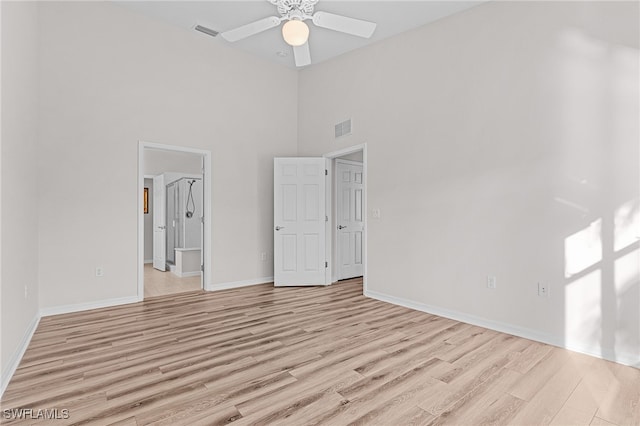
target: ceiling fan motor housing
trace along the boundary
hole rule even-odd
[[[313,14],[315,4],[319,1],[317,0],[270,0],[271,3],[276,6],[281,16],[285,17],[290,18],[296,15],[307,15],[309,16]]]

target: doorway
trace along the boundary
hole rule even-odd
[[[336,254],[335,258],[336,276],[337,281],[359,277],[363,276],[363,259],[362,255],[364,226],[363,195],[364,184],[363,179],[363,168],[362,161],[357,161],[338,158],[333,161],[335,166],[334,181],[334,192],[336,233],[334,244]]]
[[[139,142],[139,182],[138,187],[140,195],[138,237],[138,299],[201,289],[208,290],[210,286],[211,256],[211,156],[209,151],[191,148]]]
[[[367,178],[366,143],[323,155],[328,159],[327,165],[331,179],[327,193],[327,210],[329,214],[327,238],[327,256],[329,260],[329,275],[332,283],[362,276],[364,292],[366,291],[367,231]]]

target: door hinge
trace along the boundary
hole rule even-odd
[[[201,219],[201,223],[204,223],[204,217],[203,216],[199,219]]]
[[[204,265],[201,265],[201,269],[200,269],[203,273],[204,269]]]
[[[328,176],[328,171],[329,170],[325,169],[325,176]]]
[[[328,216],[325,216],[325,222],[328,222]]]
[[[325,262],[325,268],[328,268],[328,262]]]

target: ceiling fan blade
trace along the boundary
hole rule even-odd
[[[367,38],[371,37],[376,27],[375,23],[325,12],[319,11],[313,15],[313,22],[316,26],[342,32],[361,37]]]
[[[311,64],[310,50],[308,40],[304,45],[298,46],[293,47],[295,63],[297,67],[305,66]]]
[[[228,31],[222,32],[221,36],[229,42],[234,42],[248,37],[275,27],[279,25],[282,19],[274,16],[271,16],[242,26]]]

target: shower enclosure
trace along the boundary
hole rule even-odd
[[[189,178],[183,177],[167,185],[167,207],[166,211],[167,227],[166,239],[167,262],[171,265],[176,263],[176,251],[200,250],[202,241],[201,219],[203,215],[203,188],[201,178]]]

